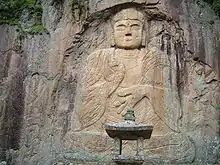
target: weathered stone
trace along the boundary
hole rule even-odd
[[[119,122],[121,123],[106,123],[105,122],[104,127],[108,135],[112,138],[118,137],[119,138],[123,140],[135,140],[139,137],[143,137],[145,139],[149,139],[153,130],[153,126],[152,125],[142,124],[136,124],[124,122]]]

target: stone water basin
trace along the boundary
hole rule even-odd
[[[122,121],[124,122],[116,123],[106,123],[105,122],[104,127],[108,135],[112,138],[118,138],[122,140],[137,140],[138,138],[149,139],[150,139],[153,129],[153,125],[145,124],[138,124],[133,121]]]

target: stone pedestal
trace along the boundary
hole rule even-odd
[[[107,133],[111,138],[114,138],[115,144],[115,148],[113,161],[118,164],[135,165],[139,165],[143,163],[144,161],[143,145],[144,139],[149,139],[151,136],[153,130],[153,126],[151,125],[142,124],[138,124],[133,121],[123,121],[125,122],[117,123],[106,123],[104,126]],[[126,156],[122,155],[122,140],[136,140],[137,142],[136,155],[134,156]]]

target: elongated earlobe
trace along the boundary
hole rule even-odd
[[[143,29],[142,34],[142,40],[141,47],[146,47],[146,33]]]
[[[115,43],[114,36],[113,32],[112,32],[110,37],[111,47],[115,47]]]

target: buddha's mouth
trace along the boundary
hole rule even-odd
[[[128,36],[130,37],[125,37],[125,41],[132,41],[132,37]]]

